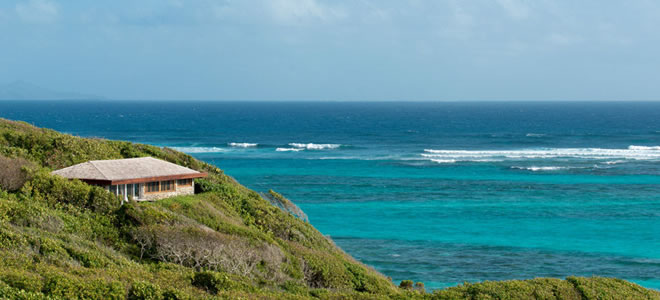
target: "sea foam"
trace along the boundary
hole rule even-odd
[[[627,148],[630,150],[660,150],[660,146],[641,146],[631,145]]]
[[[279,147],[275,149],[277,150],[275,151],[280,152],[296,152],[304,150],[305,149],[299,148],[287,148]]]
[[[527,167],[515,166],[510,167],[513,169],[527,170],[532,171],[554,171],[559,170],[570,169],[570,167],[558,166],[531,166]]]
[[[341,144],[324,144],[304,143],[290,143],[287,145],[297,148],[305,149],[310,150],[318,150],[331,149],[335,149],[341,147]]]
[[[255,147],[259,145],[256,143],[240,143],[232,142],[227,144],[232,147],[243,148]]]
[[[617,159],[638,160],[660,160],[660,146],[630,146],[626,149],[588,148],[554,148],[532,149],[508,150],[445,150],[425,149],[421,156],[430,160],[437,159],[445,160],[452,159],[460,161],[476,161],[480,159],[518,160],[533,159],[547,159],[562,158],[577,159],[600,160],[608,160],[612,161]]]
[[[178,151],[186,153],[217,153],[226,151],[227,150],[222,148],[216,147],[169,147],[177,151]]]
[[[542,137],[546,136],[546,134],[532,133],[527,133],[526,136],[529,137]]]
[[[431,159],[431,161],[442,164],[455,163],[456,163],[456,160],[450,159]]]

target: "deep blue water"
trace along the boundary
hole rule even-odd
[[[0,102],[0,117],[19,120],[77,135],[101,137],[174,147],[220,167],[249,187],[261,191],[272,188],[296,202],[310,216],[310,222],[350,254],[396,280],[409,279],[425,282],[429,288],[445,287],[466,281],[521,279],[543,276],[594,275],[621,277],[655,289],[660,288],[660,103],[640,102],[611,102],[365,103],[165,102],[5,102]]]

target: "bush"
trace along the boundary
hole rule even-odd
[[[0,249],[13,249],[27,244],[27,241],[23,235],[17,234],[11,230],[11,227],[0,222]]]
[[[0,275],[0,280],[1,280],[11,287],[29,292],[40,292],[42,288],[42,280],[40,276],[23,271],[15,270],[16,271],[11,271],[4,274]]]
[[[52,298],[44,296],[44,295],[38,292],[30,292],[23,290],[11,287],[7,285],[0,281],[0,299],[11,299],[34,300],[51,300]]]
[[[34,200],[45,202],[54,207],[60,204],[71,204],[80,207],[90,209],[96,212],[108,213],[117,209],[121,204],[113,194],[98,187],[89,185],[77,180],[71,180],[51,174],[44,169],[35,173],[31,181],[24,185],[21,191],[24,196],[33,198]]]
[[[129,292],[128,299],[133,300],[159,300],[163,299],[163,296],[160,287],[147,282],[139,281],[141,282],[134,282]]]
[[[652,292],[636,284],[619,279],[614,278],[596,277],[587,278],[583,277],[575,277],[571,276],[566,278],[566,281],[572,283],[585,299],[660,299],[660,295]]]
[[[424,283],[420,282],[416,282],[414,288],[416,291],[425,292],[425,287]]]
[[[163,299],[166,300],[185,300],[190,299],[192,298],[181,291],[172,289],[169,289],[163,293]]]
[[[97,251],[89,251],[78,249],[74,247],[66,249],[70,257],[76,260],[85,267],[90,268],[101,268],[106,267],[109,263],[106,257]]]
[[[203,272],[198,272],[193,275],[192,284],[197,287],[204,289],[213,294],[217,294],[219,291],[232,290],[245,290],[250,291],[254,289],[251,286],[236,280],[231,275],[224,273],[209,271],[201,271]]]
[[[538,279],[526,280],[494,281],[486,281],[472,284],[468,283],[442,290],[438,290],[433,293],[432,299],[439,299],[443,300],[456,299],[553,299],[572,300],[595,299],[597,298],[584,297],[576,290],[572,284],[564,280],[553,278],[536,278]],[[626,298],[615,297],[616,293],[612,293],[612,297],[596,299],[624,299]],[[635,297],[626,299],[637,299]]]
[[[304,285],[295,281],[291,280],[290,280],[285,282],[285,283],[281,285],[282,289],[290,293],[304,296],[308,295],[307,287]]]
[[[19,190],[29,178],[26,168],[33,168],[34,164],[27,160],[22,158],[10,158],[0,155],[0,188],[11,192]]]
[[[104,280],[97,279],[85,284],[81,286],[79,298],[84,299],[111,299],[116,300],[125,299],[126,295],[126,292],[123,285],[119,282],[115,281],[109,282],[102,281]]]
[[[206,290],[216,295],[218,291],[226,289],[230,284],[227,284],[229,280],[227,276],[214,272],[206,271],[204,272],[198,272],[194,274],[192,282],[193,285]]]
[[[413,281],[411,280],[402,280],[400,283],[399,287],[403,289],[410,290],[414,289],[413,288]]]
[[[47,295],[52,296],[59,297],[65,299],[77,298],[77,295],[79,291],[79,285],[77,281],[71,278],[60,275],[53,275],[48,277],[44,285],[42,292]]]

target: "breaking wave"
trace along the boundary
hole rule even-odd
[[[338,148],[342,146],[341,144],[324,144],[304,143],[289,143],[288,145],[296,148],[310,150],[319,150],[330,149],[334,149]]]
[[[476,161],[480,159],[497,160],[547,159],[560,158],[579,159],[602,160],[614,161],[623,159],[630,160],[660,160],[660,146],[630,146],[626,149],[586,148],[555,148],[533,149],[509,150],[443,150],[425,149],[421,156],[430,160],[441,160]]]
[[[527,167],[515,166],[510,167],[513,169],[527,170],[532,171],[552,171],[570,169],[570,167],[558,166],[531,166]]]
[[[641,146],[631,145],[627,148],[630,150],[660,150],[660,146]]]
[[[216,147],[169,147],[174,150],[186,153],[217,153],[226,151],[227,150],[222,148]]]
[[[431,159],[431,161],[442,164],[455,163],[456,163],[456,160],[452,159]]]
[[[280,152],[296,152],[304,150],[303,148],[285,148],[279,147],[275,149],[277,150],[275,151]]]
[[[255,147],[259,145],[256,143],[240,143],[232,142],[227,144],[232,147],[243,148]]]
[[[529,137],[542,137],[546,136],[546,134],[532,133],[527,133],[526,136]]]

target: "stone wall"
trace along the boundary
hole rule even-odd
[[[177,186],[175,191],[166,192],[150,193],[144,193],[140,200],[145,201],[152,201],[170,197],[182,195],[190,195],[194,194],[194,185],[190,186]],[[141,185],[142,190],[144,185]]]
[[[180,195],[190,195],[194,194],[194,187],[192,186],[183,186],[181,187],[177,186],[177,194]]]

